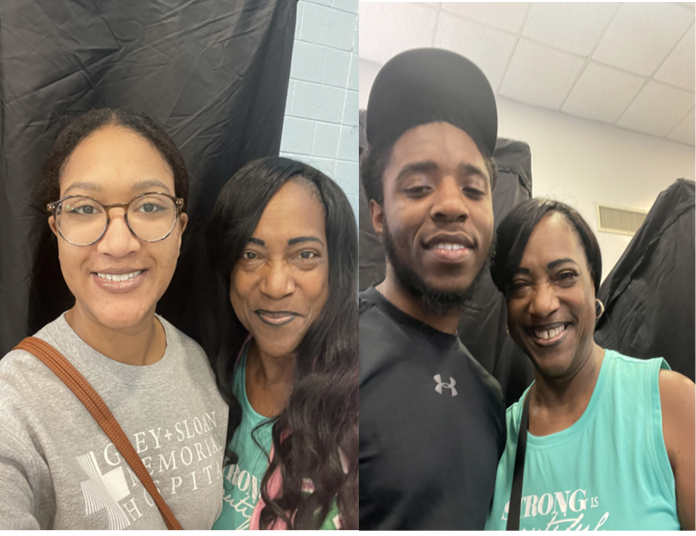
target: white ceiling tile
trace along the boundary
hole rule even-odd
[[[689,110],[694,107],[694,93],[681,90],[655,82],[651,81],[645,87],[617,123],[618,125],[626,128],[659,136],[664,136],[673,129]]]
[[[462,16],[477,22],[518,34],[522,24],[528,3],[527,2],[441,2],[442,10]]]
[[[622,4],[593,55],[593,59],[645,76],[650,76],[662,62],[684,32],[694,19],[694,13],[678,5],[664,2],[650,3],[636,2]]]
[[[438,4],[432,4],[395,2],[393,3],[360,3],[359,10],[359,45],[360,57],[380,63],[384,63],[397,54],[408,49],[432,46],[432,42],[438,14]]]
[[[695,50],[696,46],[694,25],[690,29],[657,72],[654,77],[661,81],[694,91],[695,65]]]
[[[677,126],[667,137],[674,140],[694,146],[695,144],[695,111],[692,109],[691,111]]]
[[[543,2],[532,4],[529,15],[522,31],[523,35],[530,38],[566,51],[582,55],[587,57],[601,37],[603,32],[620,4],[606,2],[582,2],[574,3]]]
[[[562,107],[562,111],[574,115],[613,124],[635,97],[646,79],[592,62],[590,62],[571,92],[568,98]]]
[[[499,87],[505,68],[511,55],[517,38],[511,34],[472,22],[444,12],[440,16],[435,38],[435,46],[453,51],[463,55],[475,63],[486,75],[494,91]]]
[[[554,109],[558,109],[570,90],[584,62],[581,58],[531,42],[523,38],[519,41],[501,87],[500,94],[526,103]]]

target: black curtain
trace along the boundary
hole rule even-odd
[[[39,201],[38,185],[42,166],[59,130],[72,118],[93,108],[135,106],[162,124],[184,153],[192,181],[187,209],[190,219],[175,277],[157,310],[179,327],[196,335],[195,292],[190,289],[200,256],[200,231],[221,187],[245,162],[279,152],[296,18],[296,0],[130,0],[98,1],[64,0],[2,0],[0,6],[0,356],[72,305],[72,300],[59,271],[56,241],[48,229],[46,211]]]
[[[490,270],[486,270],[480,285],[476,290],[473,300],[464,307],[462,318],[458,327],[458,334],[462,342],[487,371],[493,375],[499,383],[507,406],[517,401],[534,379],[533,365],[530,360],[507,334],[507,310],[505,297],[494,284],[490,275]],[[496,229],[500,221],[518,204],[532,197],[531,156],[530,146],[523,142],[499,138],[494,153],[494,157],[499,169],[497,184],[493,193],[494,225]]]
[[[598,298],[602,300],[606,309],[595,330],[595,341],[600,345],[637,358],[664,357],[672,369],[694,380],[695,356],[695,235],[694,182],[680,179],[659,195],[641,227],[636,233],[621,257],[601,286]]]
[[[523,392],[533,381],[533,367],[529,359],[506,334],[507,324],[506,302],[493,283],[490,273],[486,270],[471,302],[464,308],[461,322],[458,327],[459,338],[472,354],[499,382],[508,406],[517,401]],[[493,195],[493,204],[495,227],[518,204],[531,197],[532,188],[531,167],[531,154],[529,146],[523,142],[499,138],[497,142],[494,157],[499,169],[498,179]],[[382,281],[385,275],[385,254],[384,249],[372,226],[367,199],[363,186],[360,183],[359,214],[359,286],[361,291]],[[364,134],[365,112],[360,113],[360,152],[367,146]]]

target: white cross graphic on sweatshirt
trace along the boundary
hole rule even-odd
[[[120,466],[103,475],[97,463],[96,457],[93,452],[75,458],[89,480],[80,483],[85,501],[86,511],[85,515],[89,515],[102,510],[106,508],[109,524],[109,530],[120,530],[130,526],[130,521],[117,502],[130,494],[123,470]]]

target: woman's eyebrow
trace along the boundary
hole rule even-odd
[[[76,189],[80,189],[94,192],[98,192],[102,191],[102,187],[100,184],[92,182],[77,182],[72,184],[65,190],[63,195],[67,194],[71,190]]]
[[[313,241],[321,243],[323,242],[318,238],[313,236],[304,236],[302,237],[298,237],[289,239],[287,243],[289,244],[287,245],[293,245],[299,243],[310,241]]]
[[[561,259],[555,260],[547,264],[547,269],[552,269],[557,266],[568,262],[575,263],[574,259],[568,258],[565,258]]]
[[[160,181],[156,179],[148,179],[139,181],[134,184],[131,189],[134,192],[145,190],[154,187],[164,189],[167,193],[171,193],[170,189],[167,185]]]
[[[547,269],[552,269],[557,266],[565,263],[570,262],[577,265],[576,261],[570,258],[562,258],[564,259],[559,259],[552,261],[547,264]],[[530,269],[522,267],[518,267],[514,272],[514,274],[531,274]]]

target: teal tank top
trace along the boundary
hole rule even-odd
[[[641,360],[628,357],[607,349],[595,388],[587,408],[579,420],[568,429],[546,436],[538,437],[528,434],[520,515],[520,530],[680,530],[676,502],[675,481],[664,442],[658,379],[660,369],[670,369],[663,358]],[[506,526],[523,401],[529,390],[506,411],[507,441],[505,450],[498,465],[493,503],[486,524],[486,530],[505,530]]]
[[[253,509],[259,501],[261,482],[268,466],[270,450],[272,443],[272,421],[256,412],[248,401],[245,386],[245,373],[248,345],[246,344],[234,375],[232,392],[242,407],[242,420],[230,442],[230,449],[238,455],[238,462],[223,468],[223,507],[219,517],[213,526],[213,530],[248,530]],[[262,449],[252,438],[252,431],[261,423],[266,423],[254,433],[254,436],[263,447]]]

